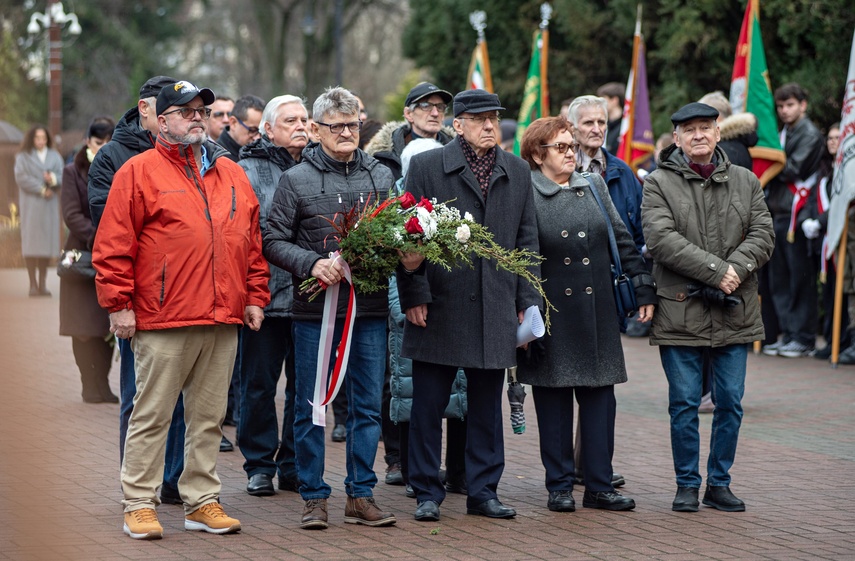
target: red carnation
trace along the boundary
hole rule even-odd
[[[410,192],[406,192],[399,197],[400,202],[403,209],[407,209],[415,205],[416,203],[415,197]]]
[[[414,235],[419,234],[423,234],[424,232],[422,228],[417,217],[411,217],[405,224],[405,230],[410,234]]]
[[[424,197],[423,196],[418,204],[419,207],[421,207],[425,208],[428,212],[432,212],[433,210],[433,206],[429,200]]]

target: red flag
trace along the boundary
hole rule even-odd
[[[617,156],[631,167],[634,173],[652,157],[654,150],[654,142],[649,105],[649,98],[647,82],[644,39],[641,33],[641,5],[639,5],[634,40],[632,65],[626,89],[624,109],[620,132],[620,143]]]

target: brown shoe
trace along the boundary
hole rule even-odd
[[[328,526],[327,503],[327,499],[323,498],[317,499],[306,500],[300,527],[304,529],[326,529]]]
[[[146,540],[161,539],[163,534],[163,528],[159,523],[157,515],[155,510],[150,508],[144,508],[128,512],[124,514],[124,520],[123,531],[132,538]]]
[[[355,498],[348,496],[346,502],[344,523],[361,524],[375,527],[393,525],[397,522],[394,514],[381,511],[379,507],[377,506],[373,497],[369,497]]]
[[[195,511],[185,516],[185,529],[203,531],[216,534],[225,534],[239,532],[242,526],[238,520],[230,517],[224,512],[219,502],[213,502],[204,505]]]

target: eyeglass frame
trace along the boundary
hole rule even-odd
[[[334,123],[330,124],[315,120],[314,123],[316,124],[325,126],[329,128],[330,134],[341,135],[346,127],[353,135],[360,132],[363,125],[363,120],[357,120],[356,122],[342,123]],[[333,130],[333,127],[341,127],[341,130],[337,131],[337,132]],[[357,126],[356,130],[353,130],[353,126]]]
[[[160,114],[164,116],[176,113],[182,113],[181,117],[186,120],[192,120],[197,113],[203,120],[207,120],[210,118],[212,111],[209,107],[202,106],[202,107],[195,108],[187,106],[183,106],[176,109],[162,113]],[[187,111],[192,111],[193,114],[189,116],[185,116],[183,113]]]
[[[416,101],[411,104],[410,107],[411,110],[420,109],[424,111],[429,112],[435,107],[440,114],[445,114],[448,108],[449,104],[442,102],[437,103],[433,103],[426,101]]]
[[[245,124],[240,118],[233,114],[230,114],[230,116],[234,116],[238,123],[245,128],[250,135],[256,135],[261,133],[260,128],[258,127],[251,127]]]
[[[462,115],[455,117],[455,119],[468,120],[474,121],[476,125],[480,127],[484,126],[488,120],[492,122],[494,126],[498,126],[501,119],[501,115],[499,114],[487,117],[480,115],[473,117],[467,117]]]
[[[554,147],[558,149],[558,153],[565,154],[570,150],[576,152],[577,148],[573,143],[569,143],[557,142],[558,143],[544,144],[540,145],[541,148],[549,148]],[[564,151],[560,150],[560,145],[566,145],[567,147]]]

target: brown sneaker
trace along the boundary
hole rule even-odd
[[[346,502],[344,523],[361,524],[375,527],[382,526],[394,525],[396,521],[394,514],[381,511],[379,507],[377,506],[373,497],[369,497],[355,498],[348,496]]]
[[[163,529],[160,524],[155,510],[150,508],[144,508],[125,513],[123,531],[129,536],[134,539],[148,540],[161,539],[163,534]]]
[[[304,529],[326,529],[328,526],[327,503],[327,499],[324,498],[320,499],[313,499],[305,501],[304,509],[300,527]]]
[[[204,505],[195,511],[185,516],[185,529],[203,531],[216,534],[225,534],[238,532],[242,529],[239,521],[226,515],[221,506],[218,502],[212,502]]]

